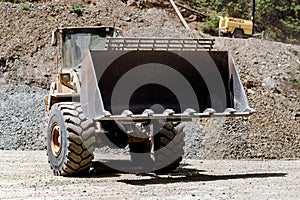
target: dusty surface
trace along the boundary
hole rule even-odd
[[[166,175],[145,174],[141,175],[107,172],[103,174],[95,172],[90,174],[89,177],[66,178],[53,176],[48,164],[44,151],[25,151],[21,152],[13,151],[0,151],[0,199],[139,199],[142,197],[144,199],[254,199],[300,199],[300,193],[299,187],[300,181],[300,160],[264,161],[204,160],[186,160],[176,172]],[[112,155],[99,156],[104,159],[108,157],[112,159]]]

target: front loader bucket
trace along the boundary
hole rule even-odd
[[[80,99],[84,113],[90,118],[107,120],[111,119],[115,120],[161,118],[161,117],[175,120],[185,118],[190,118],[216,116],[240,116],[252,114],[255,111],[250,108],[231,54],[224,51],[183,51],[135,50],[131,51],[125,50],[90,50],[85,53],[82,65]]]

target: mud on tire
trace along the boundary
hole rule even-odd
[[[95,137],[95,125],[94,121],[85,117],[82,111],[80,103],[70,102],[63,103],[58,103],[52,106],[49,117],[46,147],[47,145],[47,150],[48,160],[53,171],[54,175],[70,176],[77,175],[85,171],[89,170],[92,164],[94,147],[96,142]]]

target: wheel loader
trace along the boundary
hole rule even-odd
[[[180,164],[183,155],[185,122],[205,117],[234,117],[251,115],[255,111],[249,105],[231,54],[225,51],[217,51],[213,49],[214,39],[199,38],[195,39],[167,38],[130,38],[122,37],[121,30],[114,27],[95,26],[97,27],[71,27],[55,29],[52,33],[52,45],[58,47],[58,59],[62,62],[57,66],[57,78],[51,85],[49,94],[45,97],[46,109],[49,115],[46,144],[48,159],[54,175],[63,176],[72,176],[87,172],[93,168],[94,149],[104,147],[128,149],[131,160],[126,164],[119,162],[111,162],[108,167],[123,171],[135,173],[152,172],[168,172],[176,169]]]

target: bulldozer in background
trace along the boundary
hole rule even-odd
[[[51,85],[49,94],[45,97],[46,107],[49,117],[46,141],[48,160],[55,175],[72,176],[88,171],[93,167],[94,149],[106,146],[113,148],[122,148],[129,147],[132,165],[122,168],[121,164],[112,167],[131,172],[170,172],[179,166],[182,159],[184,143],[184,122],[203,117],[234,117],[251,115],[255,111],[249,107],[247,99],[231,54],[225,51],[217,51],[213,50],[214,39],[140,38],[125,38],[120,36],[121,30],[114,27],[100,27],[72,27],[55,29],[52,33],[52,46],[58,46],[61,63],[57,70],[57,78]]]

